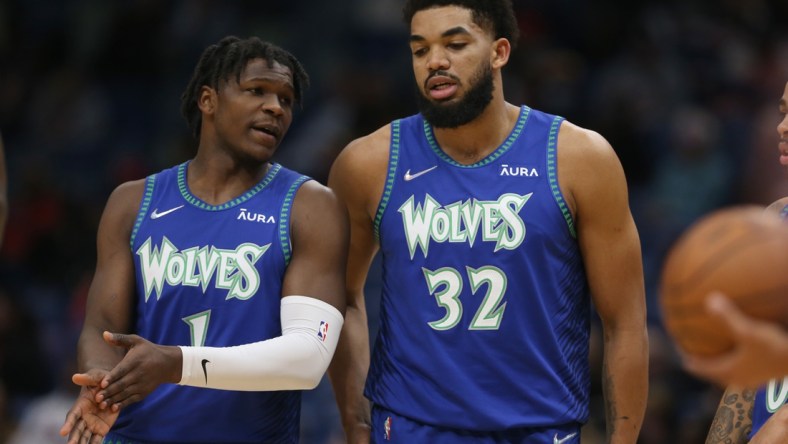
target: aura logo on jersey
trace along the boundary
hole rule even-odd
[[[500,176],[528,177],[539,177],[539,173],[537,169],[532,167],[524,166],[510,166],[506,164],[502,164],[501,169]]]
[[[260,246],[253,243],[243,243],[233,250],[217,248],[211,245],[190,248],[180,251],[167,237],[163,237],[160,245],[154,247],[150,237],[135,251],[139,257],[146,302],[155,290],[157,301],[161,296],[164,283],[173,286],[201,286],[204,293],[212,281],[215,288],[228,290],[227,299],[235,298],[243,300],[253,297],[260,285],[260,277],[255,265],[268,249],[270,244]]]
[[[267,215],[260,213],[253,213],[248,211],[244,208],[241,208],[236,220],[243,220],[251,222],[258,222],[260,223],[273,224],[277,222],[273,216]]]
[[[500,196],[497,200],[487,201],[472,199],[451,203],[443,206],[427,193],[422,204],[416,204],[413,195],[398,209],[402,216],[404,229],[410,253],[410,259],[414,257],[419,246],[425,258],[428,254],[430,242],[446,242],[459,243],[466,242],[472,247],[479,235],[482,241],[495,243],[494,252],[503,249],[511,250],[516,248],[524,241],[526,228],[519,212],[533,194],[520,195],[508,193]]]

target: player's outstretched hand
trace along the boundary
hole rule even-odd
[[[715,293],[709,296],[706,303],[707,310],[727,327],[733,337],[734,345],[731,350],[719,356],[707,357],[683,354],[683,366],[692,374],[724,386],[733,385],[746,388],[755,388],[774,378],[781,378],[788,373],[788,332],[776,323],[753,318],[745,314],[724,295]]]
[[[118,417],[118,412],[107,409],[101,409],[95,401],[95,397],[98,391],[98,383],[105,377],[105,372],[99,371],[93,371],[86,373],[74,375],[73,379],[76,384],[82,385],[81,392],[68,412],[64,423],[60,430],[60,435],[68,438],[67,444],[100,444]]]
[[[103,332],[103,338],[109,344],[127,349],[125,356],[109,373],[101,382],[101,388],[95,399],[101,408],[109,407],[114,413],[135,402],[140,401],[162,383],[176,383],[180,381],[182,370],[182,354],[178,346],[164,346],[155,344],[137,335],[132,335]]]

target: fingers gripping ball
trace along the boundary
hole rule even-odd
[[[711,292],[718,291],[724,293],[744,312],[755,317],[779,322],[788,326],[788,224],[775,214],[765,213],[762,207],[751,206],[735,206],[715,211],[702,218],[687,229],[670,249],[663,267],[660,285],[660,301],[665,327],[678,346],[686,352],[703,355],[714,355],[728,350],[733,346],[730,334],[726,327],[706,311],[705,300]]]

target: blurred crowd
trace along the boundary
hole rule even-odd
[[[332,160],[349,140],[416,111],[406,27],[400,20],[401,0],[303,0],[283,2],[196,0],[0,0],[0,131],[5,142],[9,180],[10,216],[0,257],[0,443],[64,442],[56,435],[77,390],[69,380],[76,367],[74,352],[95,259],[95,235],[99,217],[110,191],[123,181],[140,178],[191,157],[196,146],[179,112],[180,95],[203,48],[225,35],[260,36],[295,53],[312,77],[312,85],[275,160],[324,182]],[[719,207],[743,203],[766,204],[788,193],[787,175],[777,159],[777,101],[788,78],[788,3],[783,0],[594,0],[514,0],[523,37],[503,75],[507,99],[565,117],[604,135],[616,149],[628,177],[632,209],[642,240],[651,335],[651,393],[640,443],[702,443],[722,391],[685,374],[659,320],[659,269],[672,240],[694,220]],[[342,436],[330,386],[326,380],[315,390],[304,394],[302,442],[310,444],[339,443]],[[594,377],[592,417],[584,431],[584,442],[595,444],[605,431],[600,382],[599,333],[594,333],[591,359]],[[376,332],[377,274],[373,272],[368,291],[371,331]]]

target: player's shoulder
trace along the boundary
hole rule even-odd
[[[146,186],[146,179],[139,179],[137,180],[127,181],[115,187],[108,198],[107,207],[134,208],[136,209],[139,205],[145,192]]]
[[[575,157],[582,159],[591,159],[598,157],[604,158],[615,154],[612,147],[605,137],[593,130],[579,126],[568,120],[564,120],[559,131],[558,140],[558,145],[559,149]]]
[[[122,183],[113,190],[107,200],[102,217],[102,220],[106,221],[108,226],[111,226],[120,233],[128,234],[133,226],[145,192],[146,186],[145,179],[140,179]]]
[[[371,185],[377,180],[384,177],[388,166],[391,132],[391,128],[388,124],[368,134],[353,140],[339,153],[332,166],[329,177],[329,186],[345,183],[355,187]]]
[[[373,162],[382,158],[387,160],[389,151],[391,135],[391,125],[387,124],[370,133],[355,139],[346,145],[337,158],[337,162],[345,162],[349,163],[364,162]]]
[[[622,171],[619,158],[611,145],[604,136],[593,130],[585,128],[566,120],[562,124],[558,136],[557,152],[559,168],[573,176],[589,178],[593,177],[601,178],[605,176],[601,173],[609,172],[617,174]]]

